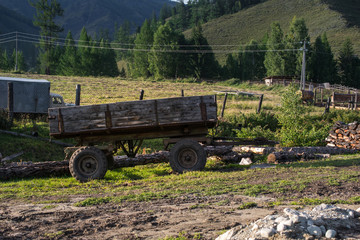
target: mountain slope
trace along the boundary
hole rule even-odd
[[[360,10],[360,2],[356,0],[346,0],[340,2],[337,0],[329,0],[325,1],[317,0],[269,0],[243,10],[235,14],[227,15],[211,21],[203,25],[204,36],[208,39],[209,44],[214,45],[237,45],[226,48],[222,47],[221,50],[238,49],[238,45],[247,43],[252,39],[261,40],[266,33],[270,30],[270,24],[275,21],[280,22],[282,29],[286,34],[290,22],[294,16],[305,19],[312,41],[319,35],[326,31],[329,40],[334,52],[338,51],[345,39],[349,37],[353,43],[356,53],[360,55]],[[218,55],[220,62],[224,63],[225,58],[225,54]],[[189,36],[191,31],[189,29],[184,35]],[[220,49],[214,46],[213,49]]]
[[[83,26],[87,27],[88,33],[93,35],[103,29],[108,29],[111,34],[114,30],[115,23],[121,24],[126,20],[133,23],[137,26],[141,25],[145,19],[150,17],[154,11],[158,14],[164,3],[171,5],[175,4],[169,0],[85,0],[58,0],[64,10],[64,17],[58,18],[58,22],[64,26],[65,30],[64,36],[67,31],[71,30],[74,36],[78,37]],[[0,0],[0,5],[10,9],[27,18],[32,19],[35,13],[35,9],[30,6],[27,0]]]
[[[37,32],[38,30],[33,25],[31,19],[29,19],[23,16],[19,16],[19,14],[14,11],[11,10],[0,5],[0,33],[6,33],[16,31]]]

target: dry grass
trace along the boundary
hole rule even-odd
[[[145,90],[144,99],[156,99],[181,96],[181,90],[184,90],[185,96],[208,95],[215,94],[215,91],[219,91],[234,90],[250,92],[260,94],[264,94],[263,110],[275,111],[280,102],[280,93],[275,91],[266,90],[250,90],[243,87],[236,87],[224,86],[221,82],[217,83],[189,83],[169,80],[165,81],[139,80],[132,80],[121,78],[91,77],[76,77],[54,76],[27,74],[22,75],[6,74],[2,74],[11,77],[17,77],[37,79],[48,79],[51,83],[51,92],[60,93],[64,98],[65,102],[70,103],[74,103],[75,99],[75,91],[77,83],[81,85],[81,105],[98,104],[138,100],[142,89]],[[258,106],[259,100],[258,96],[253,97],[229,95],[226,106],[225,116],[234,115],[241,113],[248,113],[255,112]],[[219,114],[223,104],[224,94],[218,94],[218,108]]]

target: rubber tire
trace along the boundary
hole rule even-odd
[[[197,141],[185,139],[176,143],[170,151],[170,165],[173,171],[181,173],[188,171],[200,171],[204,169],[206,164],[207,155],[204,149]],[[185,154],[190,155],[191,160],[188,163],[184,158]]]
[[[101,150],[94,147],[81,147],[74,152],[71,157],[69,162],[69,166],[70,172],[73,177],[80,182],[87,182],[94,179],[102,179],[105,175],[107,171],[108,163],[107,159],[105,155]],[[92,164],[96,163],[93,170],[90,169]],[[84,166],[86,163],[90,163],[90,167]],[[84,170],[82,167],[88,168]],[[90,170],[87,174],[86,170]]]

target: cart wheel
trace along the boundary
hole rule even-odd
[[[93,179],[102,179],[105,175],[107,170],[108,162],[104,153],[100,150],[94,147],[81,147],[72,154],[69,164],[69,168],[72,176],[76,179],[81,182],[85,182],[89,181]]]
[[[181,173],[185,171],[198,171],[203,170],[206,164],[206,153],[203,147],[196,141],[192,140],[185,139],[176,143],[170,152],[170,165],[173,171]]]

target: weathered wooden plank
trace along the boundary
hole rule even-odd
[[[176,124],[183,124],[195,122],[199,122],[206,120],[216,121],[217,108],[216,104],[216,100],[214,96],[196,96],[192,97],[185,97],[162,99],[125,102],[116,103],[85,106],[78,106],[65,108],[61,108],[63,128],[59,128],[59,117],[57,109],[49,109],[49,117],[50,133],[54,135],[61,130],[68,135],[72,133],[77,134],[80,132],[86,132],[91,130],[98,131],[102,131],[120,128],[122,129],[145,126],[158,126]],[[200,105],[204,105],[202,114]],[[207,115],[204,120],[204,109]]]

